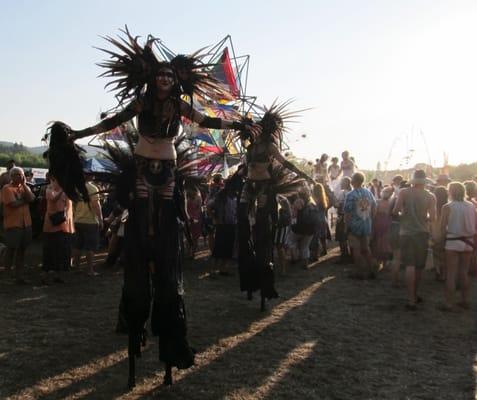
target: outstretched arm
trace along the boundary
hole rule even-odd
[[[91,127],[81,130],[72,130],[70,137],[73,141],[77,139],[85,137],[99,134],[110,130],[120,125],[125,122],[130,120],[139,113],[142,109],[143,103],[140,99],[136,99],[129,104],[125,109],[119,112],[113,116],[109,118],[104,119],[97,124]]]
[[[280,152],[277,147],[277,146],[271,143],[269,148],[270,152],[274,159],[275,159],[279,162],[286,168],[290,170],[300,177],[306,180],[311,184],[315,184],[315,181],[309,176],[298,168],[292,163],[285,158]]]
[[[199,112],[183,101],[181,101],[181,114],[186,117],[197,123],[202,127],[212,129],[244,129],[246,125],[241,122],[237,121],[226,120],[221,118],[215,118],[204,115]]]

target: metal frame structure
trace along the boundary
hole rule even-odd
[[[219,61],[225,49],[229,48],[230,59],[237,83],[239,94],[235,102],[239,113],[243,116],[251,114],[257,114],[256,109],[257,96],[251,96],[247,94],[248,78],[250,62],[250,55],[237,55],[231,36],[227,35],[215,44],[206,49],[202,61],[206,64],[217,64]],[[228,147],[234,140],[234,136],[225,130],[223,137],[224,141],[223,147],[211,136],[215,146],[222,148],[223,152],[222,161],[230,165],[230,161],[239,161],[243,155],[243,150],[240,143],[236,143],[239,153],[235,155],[229,154]],[[172,59],[176,55],[174,51],[167,47],[162,40],[158,40],[155,44],[155,48],[161,56],[168,60]],[[211,160],[219,156],[212,154],[207,157]]]
[[[207,48],[202,60],[206,64],[217,64],[225,49],[228,48],[233,70],[237,83],[239,94],[235,102],[239,113],[243,116],[251,114],[257,116],[262,109],[256,105],[257,96],[251,96],[247,94],[248,78],[250,62],[250,55],[237,55],[231,36],[227,35],[215,44]],[[239,153],[235,155],[230,154],[228,148],[234,140],[234,136],[227,131],[223,132],[224,145],[222,146],[210,135],[214,145],[223,149],[223,161],[230,165],[232,161],[239,161],[243,155],[243,149],[240,143],[235,143]],[[154,44],[154,48],[165,60],[172,60],[177,54],[166,45],[160,38]],[[88,145],[94,147],[101,148],[104,146],[93,143],[99,139],[101,135],[95,135],[89,140]],[[207,157],[211,160],[219,156],[212,154]]]

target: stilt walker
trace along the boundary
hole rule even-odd
[[[128,384],[131,389],[135,384],[135,359],[140,356],[145,337],[145,325],[150,315],[153,334],[159,336],[159,358],[165,365],[164,384],[172,384],[172,368],[186,369],[194,365],[194,353],[187,340],[187,329],[179,238],[180,221],[187,223],[185,211],[182,176],[178,172],[178,162],[175,141],[181,125],[181,118],[185,117],[205,128],[222,129],[244,129],[244,123],[203,116],[193,108],[194,96],[210,99],[227,98],[227,94],[220,83],[210,75],[210,66],[201,63],[199,53],[189,56],[179,55],[169,61],[161,60],[152,49],[157,40],[150,35],[142,46],[137,38],[131,35],[126,27],[119,38],[105,38],[116,50],[102,50],[111,57],[99,65],[107,70],[101,75],[113,79],[107,86],[112,85],[118,96],[121,110],[110,118],[103,120],[95,126],[80,130],[74,130],[64,123],[57,122],[52,125],[48,134],[50,147],[47,153],[51,169],[68,196],[73,200],[87,195],[81,170],[81,161],[74,141],[81,138],[106,132],[137,116],[138,139],[134,149],[134,156],[120,165],[122,172],[117,188],[123,206],[128,209],[129,215],[125,230],[125,248],[126,262],[121,304],[128,330],[129,377]]]
[[[239,240],[239,262],[240,284],[241,290],[247,292],[247,297],[251,301],[253,292],[259,290],[261,298],[261,310],[264,311],[266,299],[272,299],[279,296],[274,286],[273,255],[273,233],[275,229],[278,217],[277,195],[290,193],[297,190],[304,180],[314,183],[312,179],[287,160],[281,153],[283,141],[283,134],[286,128],[284,122],[289,121],[297,116],[297,112],[286,111],[290,101],[282,104],[274,103],[270,108],[266,109],[260,121],[254,126],[241,131],[239,135],[246,148],[247,177],[240,197],[238,230]],[[251,220],[255,222],[252,228]]]

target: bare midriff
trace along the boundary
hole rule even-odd
[[[248,179],[255,181],[259,181],[271,179],[271,178],[270,174],[268,170],[270,163],[268,162],[250,162],[248,166],[248,173],[247,175]]]
[[[155,138],[145,137],[140,134],[139,140],[135,148],[135,154],[139,155],[143,157],[151,159],[164,160],[176,160],[177,156],[175,147],[174,142],[174,138]]]

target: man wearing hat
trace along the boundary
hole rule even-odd
[[[423,301],[417,294],[417,289],[426,263],[430,230],[429,223],[435,220],[436,216],[436,200],[434,195],[424,188],[427,183],[426,175],[424,170],[416,170],[410,182],[411,187],[400,190],[397,201],[393,210],[393,215],[400,215],[400,241],[401,257],[402,263],[405,267],[405,276],[408,295],[408,302],[406,306],[407,310],[416,310],[416,303]]]
[[[439,186],[447,187],[448,185],[451,181],[448,174],[439,174],[436,180],[436,185]]]

